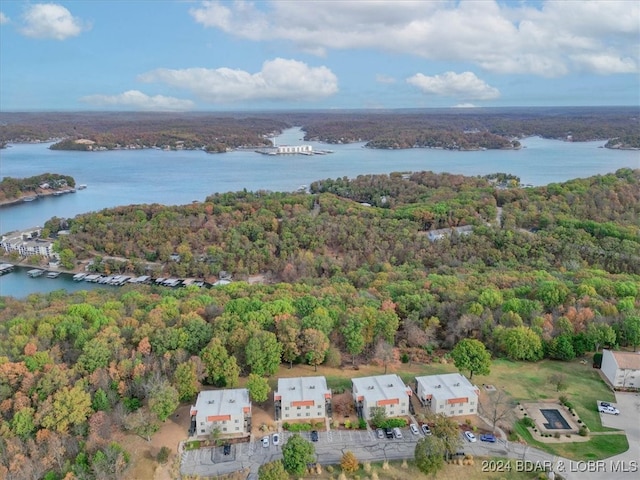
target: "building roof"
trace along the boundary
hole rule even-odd
[[[614,351],[610,351],[615,359],[619,369],[640,370],[640,352],[630,352]]]
[[[316,405],[325,403],[325,394],[331,393],[327,386],[326,380],[324,376],[316,376],[312,377],[305,377],[283,378],[278,378],[278,388],[274,395],[279,396],[284,403],[310,400],[314,400]]]
[[[226,415],[243,415],[244,409],[251,406],[248,389],[224,389],[220,390],[211,390],[201,391],[198,395],[196,403],[192,410],[196,410],[201,415],[211,416]]]
[[[423,389],[434,395],[439,399],[456,398],[472,395],[477,395],[477,388],[465,377],[459,373],[454,373],[450,374],[434,375],[416,377],[416,381],[422,385]]]
[[[352,383],[358,394],[366,397],[367,403],[376,403],[381,400],[394,399],[398,399],[409,396],[411,391],[409,387],[407,387],[399,376],[394,374],[376,376],[353,378]]]

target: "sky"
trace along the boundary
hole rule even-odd
[[[42,3],[34,0],[0,0],[0,111],[200,111],[433,108],[513,107],[518,106],[640,106],[640,4],[637,0],[469,1],[431,0],[260,0],[256,1],[134,0],[61,0]]]

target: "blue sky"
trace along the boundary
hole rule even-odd
[[[0,111],[77,110],[197,111],[286,109],[350,109],[373,108],[640,105],[640,3],[635,0],[571,1],[446,1],[290,0],[282,1],[86,0],[39,2],[32,0],[1,0],[0,5]]]

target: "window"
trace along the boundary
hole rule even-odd
[[[239,423],[239,419],[237,419],[236,418],[235,423]]]
[[[306,409],[309,410],[310,408],[310,406],[307,406]]]
[[[310,417],[310,413],[307,412],[306,415],[308,417]]]
[[[205,429],[201,429],[201,433],[205,433]]]
[[[205,422],[201,422],[200,424],[202,425],[200,426],[204,426]]]
[[[474,405],[475,403],[476,402],[472,401],[471,400],[470,405]]]
[[[457,412],[460,414],[464,413],[463,412],[463,410],[461,409]]]
[[[227,427],[224,427],[222,430],[226,432],[227,431]]]
[[[285,406],[285,410],[289,410],[289,409],[288,405],[286,408]]]

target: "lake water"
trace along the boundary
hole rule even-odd
[[[0,151],[0,176],[22,178],[49,172],[73,176],[78,184],[87,184],[88,188],[72,194],[43,198],[13,206],[0,208],[0,232],[4,233],[43,225],[45,221],[54,216],[68,218],[81,213],[128,204],[158,203],[168,205],[187,204],[216,192],[247,190],[293,191],[316,180],[400,171],[421,171],[446,172],[473,176],[501,172],[517,175],[523,184],[542,185],[611,172],[623,167],[640,168],[640,152],[604,149],[604,141],[573,143],[542,139],[537,137],[522,139],[522,150],[463,152],[431,149],[379,150],[363,148],[363,143],[332,145],[302,141],[303,133],[299,128],[288,129],[275,139],[277,145],[309,143],[316,149],[331,149],[333,154],[308,156],[298,155],[273,156],[261,155],[252,151],[238,151],[222,154],[208,154],[201,151],[124,150],[97,152],[54,151],[48,148],[50,144],[17,144]],[[27,295],[22,289],[16,292],[10,286],[13,273],[0,279],[0,295]],[[51,279],[35,279],[43,282],[56,283]]]

